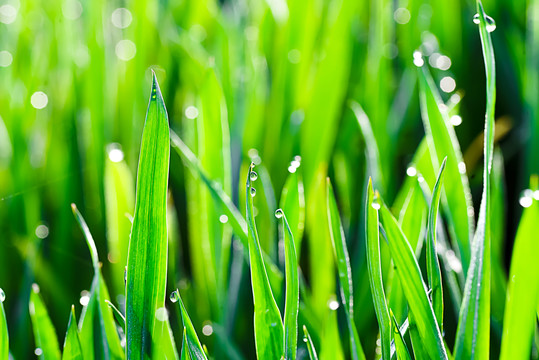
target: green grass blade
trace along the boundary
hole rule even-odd
[[[62,360],[78,360],[83,359],[83,354],[79,335],[77,326],[74,306],[72,306],[68,323],[68,327],[64,343],[62,356]]]
[[[191,358],[189,354],[188,345],[187,334],[187,330],[185,326],[183,329],[183,336],[181,352],[180,359],[183,360],[190,360]]]
[[[470,248],[474,221],[470,190],[467,177],[462,171],[464,165],[460,148],[455,132],[449,121],[448,115],[440,110],[439,106],[443,103],[437,88],[425,64],[418,72],[420,88],[421,115],[423,120],[427,142],[433,168],[438,169],[443,159],[447,156],[446,179],[442,187],[446,195],[442,194],[442,202],[444,211],[448,220],[448,229],[454,244],[458,250],[465,272],[470,261]]]
[[[5,359],[9,358],[9,337],[7,324],[5,312],[3,303],[5,299],[5,295],[4,291],[0,287],[0,358]]]
[[[367,201],[365,205],[366,223],[366,228],[367,264],[371,289],[376,315],[379,323],[382,354],[382,359],[390,359],[391,334],[391,326],[388,308],[385,295],[382,276],[380,252],[379,233],[379,227],[378,210],[373,205],[374,194],[371,177],[369,179],[367,193]]]
[[[167,241],[166,202],[168,182],[169,156],[169,131],[168,118],[163,99],[154,74],[150,101],[146,116],[140,152],[137,182],[135,211],[128,253],[127,272],[126,299],[127,357],[146,358],[151,356],[152,333],[154,328],[156,310],[164,306],[167,263]]]
[[[395,342],[396,355],[398,360],[411,360],[411,357],[399,327],[397,321],[391,313],[393,331]]]
[[[251,280],[254,304],[254,324],[256,351],[258,359],[279,359],[283,354],[283,325],[280,313],[272,293],[262,254],[254,220],[253,198],[256,192],[256,188],[252,187],[251,178],[255,179],[254,166],[252,162],[247,175],[246,190],[246,215],[249,232],[249,250],[251,273]]]
[[[189,316],[180,295],[179,290],[175,290],[170,297],[173,302],[179,302],[184,330],[184,337],[182,349],[182,357],[185,357],[185,352],[187,352],[192,359],[198,359],[196,360],[207,359],[207,357],[202,346]],[[188,351],[184,350],[187,348]]]
[[[304,334],[304,341],[306,342],[308,350],[310,360],[318,360],[318,356],[312,340],[306,326],[304,324],[303,328]]]
[[[504,360],[513,359],[529,359],[536,325],[536,314],[539,304],[539,266],[537,266],[537,259],[539,255],[539,243],[537,239],[537,222],[539,218],[539,202],[534,200],[532,205],[524,210],[517,232],[511,263],[507,296],[506,301],[502,342],[500,359]]]
[[[410,307],[410,311],[414,314],[418,331],[431,358],[442,359],[447,359],[447,355],[442,336],[435,317],[434,312],[427,295],[419,266],[415,258],[414,253],[397,222],[385,204],[381,204],[380,213],[383,226],[386,235],[391,255],[395,265],[405,295]]]
[[[296,359],[297,348],[298,326],[299,296],[299,287],[298,264],[293,234],[286,217],[282,210],[278,209],[276,212],[276,216],[281,218],[282,239],[284,239],[285,257],[286,291],[285,295],[284,324],[284,341],[283,345],[284,353],[284,358],[293,360]]]
[[[435,315],[441,331],[443,331],[443,293],[441,272],[436,249],[436,227],[438,215],[438,211],[441,193],[441,187],[443,182],[446,159],[444,159],[441,165],[437,179],[434,188],[428,215],[426,253],[427,261],[427,270],[429,287],[432,292],[431,295],[432,303]]]
[[[40,359],[54,360],[58,360],[61,358],[59,345],[56,333],[51,321],[49,315],[41,297],[39,294],[39,287],[37,284],[33,284],[30,296],[29,311],[30,309],[30,317],[32,322],[36,347],[41,349]]]
[[[123,330],[125,333],[125,318],[123,314],[120,311],[113,303],[108,300],[105,300],[106,304],[110,307],[113,313],[115,319],[117,323]]]
[[[287,219],[290,225],[296,247],[296,253],[299,262],[302,241],[305,224],[305,200],[303,182],[301,174],[301,168],[296,167],[294,172],[291,172],[288,176],[282,191],[280,199],[280,207],[287,216]]]
[[[487,85],[487,103],[485,119],[485,134],[483,186],[483,191],[477,229],[474,238],[471,261],[466,280],[464,295],[459,316],[454,353],[456,359],[485,359],[489,358],[490,342],[490,292],[491,262],[490,258],[491,226],[490,202],[491,198],[491,171],[493,155],[495,91],[495,63],[491,37],[487,29],[486,16],[482,4],[478,0],[477,5],[477,11],[479,15],[479,29],[484,57]]]
[[[359,339],[354,321],[353,312],[353,296],[352,271],[343,229],[333,189],[328,177],[326,181],[327,199],[327,213],[330,230],[330,235],[332,242],[338,273],[342,300],[346,311],[348,324],[350,331],[350,340],[352,359],[365,359],[365,357],[361,343]]]

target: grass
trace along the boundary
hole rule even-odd
[[[135,2],[7,0],[0,5],[0,263],[0,359],[38,357],[46,359],[465,359],[539,359],[539,272],[535,262],[539,252],[535,231],[539,217],[539,181],[534,150],[538,147],[536,85],[537,1],[498,3],[375,1],[332,0]]]

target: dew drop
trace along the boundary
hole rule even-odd
[[[379,210],[381,206],[380,205],[379,203],[375,202],[374,202],[371,204],[374,209]]]
[[[476,24],[480,24],[480,17],[478,13],[476,13],[473,18],[473,22]]]
[[[451,115],[450,121],[451,125],[455,126],[459,126],[462,122],[462,120],[461,116],[457,115],[453,115],[452,117]]]
[[[303,339],[303,340],[306,344],[308,342],[308,338],[304,336]]]
[[[124,285],[126,285],[127,281],[127,266],[125,266],[124,273]]]
[[[338,301],[334,300],[330,300],[329,302],[328,300],[328,307],[331,308],[329,309],[334,311],[337,310],[339,307],[339,305]]]
[[[219,218],[219,222],[223,224],[227,223],[228,221],[228,216],[224,214],[222,214]]]
[[[527,208],[531,206],[533,202],[533,192],[529,189],[527,189],[523,191],[520,197],[519,202],[522,207]]]
[[[251,173],[250,171],[250,180],[252,181],[256,181],[258,178],[258,174],[256,172],[252,171]]]
[[[496,25],[495,20],[491,17],[490,16],[486,16],[485,21],[486,19],[486,29],[489,33],[494,31],[496,29]]]
[[[170,301],[174,303],[178,302],[178,301],[180,297],[177,290],[173,291],[170,295]]]
[[[5,300],[5,293],[1,287],[0,289],[0,302],[4,302]]]
[[[81,292],[81,296],[79,301],[82,306],[86,306],[89,304],[90,300],[90,293],[87,291],[85,290]]]
[[[35,348],[34,353],[36,356],[40,356],[44,354],[43,353],[42,349],[38,347],[39,348]]]
[[[459,173],[462,174],[466,174],[466,164],[464,162],[460,162],[458,165]]]
[[[253,198],[256,194],[256,189],[253,187],[251,187],[250,190],[250,194]]]
[[[409,166],[406,171],[406,174],[411,177],[413,177],[417,175],[417,169],[415,167],[411,166]]]
[[[278,219],[282,218],[284,213],[283,214],[283,210],[279,208],[279,210],[278,208],[275,212],[275,217]]]

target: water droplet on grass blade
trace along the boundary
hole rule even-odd
[[[1,287],[0,289],[0,302],[4,302],[5,300],[5,293]]]
[[[170,301],[174,303],[179,302],[177,301],[181,298],[180,297],[177,290],[173,291],[170,295]]]
[[[250,194],[253,198],[256,194],[256,189],[253,187],[251,187],[250,190]]]
[[[486,29],[489,32],[493,32],[496,28],[496,24],[495,20],[491,17],[487,15],[485,15]],[[475,14],[473,18],[473,22],[476,24],[480,24],[480,18],[479,14]]]
[[[379,203],[375,202],[374,201],[371,205],[374,209],[379,210],[381,206],[380,205]]]
[[[284,214],[282,208],[281,210],[280,208],[276,210],[275,213],[275,217],[278,219],[282,218]]]
[[[527,189],[523,191],[520,197],[519,202],[522,207],[527,208],[531,206],[533,202],[533,192],[529,189]]]
[[[329,309],[334,311],[337,310],[339,307],[339,302],[333,299],[329,301],[328,302],[328,307],[331,308]]]
[[[258,178],[258,174],[256,172],[252,171],[250,173],[250,180],[252,181],[256,181]]]
[[[86,306],[89,304],[90,300],[90,293],[87,291],[85,290],[81,292],[81,296],[79,301],[82,306]]]
[[[41,356],[43,353],[42,349],[38,347],[38,349],[37,347],[34,351],[34,354],[37,356]]]
[[[413,177],[417,175],[417,171],[415,167],[411,166],[409,166],[406,171],[406,174],[411,177]]]
[[[476,13],[473,18],[473,22],[476,24],[480,24],[480,17],[478,13]]]

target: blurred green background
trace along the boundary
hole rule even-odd
[[[157,73],[172,126],[244,213],[244,178],[249,161],[262,162],[257,221],[263,249],[282,266],[274,215],[293,157],[300,155],[306,202],[306,220],[301,266],[312,293],[313,309],[324,308],[329,296],[336,293],[331,246],[325,232],[318,232],[315,223],[325,215],[318,189],[327,175],[333,178],[355,270],[356,316],[364,348],[374,350],[376,324],[365,270],[362,219],[363,198],[366,175],[365,141],[348,100],[359,102],[369,118],[378,145],[382,175],[376,185],[389,204],[395,199],[414,153],[424,134],[420,116],[414,50],[423,53],[444,98],[463,151],[476,210],[482,185],[482,137],[485,103],[485,77],[478,30],[472,21],[476,1],[370,0],[182,0],[178,1],[114,0],[0,0],[0,286],[5,292],[11,351],[16,358],[29,358],[34,350],[27,304],[32,283],[37,281],[61,340],[73,302],[79,315],[93,272],[88,250],[71,212],[70,204],[75,202],[86,219],[96,241],[111,296],[122,307],[123,275],[132,214],[139,145],[150,90],[151,68]],[[221,336],[246,357],[253,358],[252,305],[248,269],[230,229],[218,222],[219,215],[208,210],[209,196],[173,150],[170,165],[169,261],[168,290],[179,286],[199,335],[204,324],[212,324],[210,336],[201,336],[212,354]],[[513,239],[521,210],[518,199],[539,167],[539,0],[497,1],[484,1],[485,11],[496,20],[497,28],[492,34],[497,63],[496,144],[503,153],[506,183],[505,222],[500,228],[501,238]],[[206,251],[217,243],[224,247],[215,260]],[[508,266],[512,241],[503,241],[502,248]],[[324,323],[323,310],[307,319],[312,323]],[[216,142],[230,153],[215,153]],[[209,263],[226,270],[211,273]],[[179,321],[171,321],[175,331]]]

